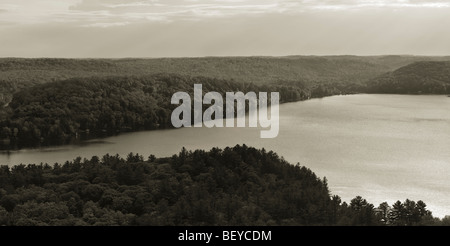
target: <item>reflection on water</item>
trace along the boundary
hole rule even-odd
[[[88,146],[96,144],[115,144],[112,142],[104,140],[94,139],[95,140],[90,140],[81,142],[76,145],[81,146]]]
[[[435,216],[443,216],[450,213],[450,153],[448,149],[450,145],[450,98],[443,96],[371,95],[351,95],[330,97],[280,105],[280,131],[278,137],[273,139],[259,139],[261,128],[189,128],[128,133],[102,139],[96,139],[79,144],[48,148],[31,149],[7,152],[0,152],[0,164],[60,163],[80,157],[89,158],[95,155],[100,157],[107,153],[120,155],[125,158],[129,152],[138,153],[146,157],[152,154],[161,157],[170,156],[180,151],[183,146],[189,149],[208,149],[243,144],[275,151],[291,163],[299,163],[310,168],[321,177],[326,176],[332,193],[341,196],[343,200],[348,202],[359,194],[377,206],[385,201],[391,204],[397,200],[404,201],[406,198],[425,201]]]

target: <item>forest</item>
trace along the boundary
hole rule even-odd
[[[437,62],[426,61],[422,62],[417,62],[400,68],[392,72],[385,74],[374,79],[369,82],[366,91],[370,93],[381,93],[404,94],[450,94],[450,62]]]
[[[284,81],[295,82],[301,81],[312,87],[329,84],[348,89],[357,89],[359,85],[366,85],[367,81],[415,62],[426,61],[449,61],[450,57],[405,56],[287,56],[285,57],[210,57],[188,58],[165,58],[143,59],[130,58],[124,59],[72,59],[50,58],[0,58],[0,106],[8,103],[12,98],[14,93],[36,85],[75,78],[83,78],[111,76],[115,77],[132,76],[144,76],[158,74],[177,74],[181,76],[200,77],[207,77],[239,82],[247,84],[261,84],[276,83]]]
[[[0,148],[6,150],[49,145],[71,143],[90,138],[113,135],[121,132],[171,128],[170,115],[175,106],[170,104],[171,95],[178,91],[192,92],[193,83],[203,84],[204,92],[217,91],[223,94],[227,91],[280,92],[280,103],[290,102],[335,95],[359,93],[439,94],[448,94],[450,85],[448,57],[388,56],[360,57],[354,56],[332,56],[326,57],[304,56],[291,57],[216,57],[194,58],[126,59],[33,59],[5,58],[0,59]]]
[[[249,91],[260,92],[275,91],[280,92],[281,97],[280,102],[304,100],[316,95],[317,91],[312,91],[301,83],[286,82],[265,85],[243,84],[231,81],[202,77],[192,77],[169,74],[158,74],[146,76],[106,77],[77,78],[38,85],[16,92],[8,107],[4,108],[0,117],[0,138],[3,142],[3,149],[30,147],[51,144],[63,144],[78,139],[116,134],[122,132],[131,131],[161,129],[173,127],[170,120],[171,112],[179,105],[172,105],[169,100],[175,92],[184,91],[193,94],[193,84],[202,84],[204,93],[215,90],[223,95],[227,92],[241,91],[245,93]],[[319,92],[324,93],[325,89]]]
[[[359,196],[349,201],[342,201],[339,196],[330,194],[326,178],[319,178],[309,169],[298,164],[292,165],[271,151],[239,145],[222,149],[188,151],[184,149],[170,157],[145,157],[132,153],[123,158],[117,155],[94,156],[90,159],[78,159],[52,165],[41,163],[0,167],[0,225],[291,225],[352,225],[383,226],[450,225],[450,218],[436,219],[423,201],[406,200],[376,205]],[[293,57],[168,58],[154,59],[30,59],[8,58],[0,59],[0,149],[17,149],[47,145],[55,145],[131,131],[171,128],[170,115],[176,105],[170,104],[170,97],[177,91],[193,92],[193,84],[203,84],[203,92],[216,91],[223,94],[228,91],[280,92],[280,103],[292,102],[334,95],[360,93],[435,94],[449,94],[450,82],[450,64],[448,57],[389,56],[369,57],[338,56],[334,57]]]
[[[450,218],[439,219],[433,217],[423,201],[404,200],[390,205],[385,203],[375,206],[359,195],[347,203],[338,196],[330,194],[326,178],[321,178],[305,166],[288,163],[274,152],[242,145],[222,149],[214,148],[207,151],[203,150],[188,151],[183,148],[179,153],[169,157],[158,158],[153,155],[146,157],[130,152],[125,158],[115,155],[93,156],[90,160],[80,158],[51,166],[47,164],[32,164],[0,167],[0,225],[13,226],[44,226],[48,225],[69,226],[161,226],[165,225],[188,226],[228,226],[305,225],[370,226],[391,226],[450,225]]]

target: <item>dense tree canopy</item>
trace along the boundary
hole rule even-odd
[[[168,158],[145,157],[131,153],[125,159],[117,155],[106,155],[101,158],[94,156],[90,160],[78,158],[72,161],[53,165],[41,164],[17,165],[12,167],[0,166],[0,225],[200,225],[408,225],[441,224],[449,222],[434,219],[422,201],[414,202],[407,199],[404,203],[398,202],[391,207],[382,203],[378,209],[361,197],[356,197],[348,204],[329,192],[326,179],[317,177],[311,170],[303,166],[289,164],[272,151],[237,145],[231,148],[189,151],[183,148],[180,153]]]
[[[385,93],[408,94],[450,94],[450,62],[433,62],[430,61],[426,62],[417,62],[400,68],[392,72],[383,75],[369,81],[368,85],[365,91],[372,93]]]
[[[17,58],[0,58],[0,105],[6,104],[12,98],[12,94],[25,88],[40,84],[80,77],[127,76],[143,76],[161,73],[174,73],[184,76],[191,76],[195,77],[202,76],[227,80],[234,80],[244,83],[267,84],[282,81],[304,81],[311,85],[316,85],[326,83],[337,83],[343,86],[363,83],[370,79],[416,61],[436,61],[449,59],[442,57],[387,56],[360,57],[355,56],[290,56],[286,57],[219,57],[185,58],[133,59],[72,59],[38,58],[33,59]]]
[[[44,144],[62,144],[82,138],[115,134],[119,132],[172,127],[169,121],[174,106],[170,104],[171,95],[178,91],[192,92],[194,83],[202,83],[205,92],[210,91],[226,92],[249,91],[280,92],[281,102],[290,102],[325,96],[363,92],[378,93],[448,93],[449,85],[449,62],[441,61],[447,58],[391,56],[371,57],[339,57],[299,57],[267,58],[261,57],[221,58],[137,59],[121,59],[117,60],[99,59],[0,59],[0,149],[6,149],[28,147]],[[415,61],[421,61],[406,66],[400,67]],[[394,72],[384,73],[397,68]]]
[[[201,77],[193,77],[165,74],[146,76],[104,77],[77,78],[34,86],[15,93],[13,99],[0,115],[0,139],[6,140],[10,146],[23,147],[41,144],[61,144],[81,136],[97,137],[101,134],[109,135],[125,131],[147,130],[172,127],[170,120],[171,113],[177,105],[171,105],[171,97],[175,92],[182,91],[192,94],[194,84],[202,84],[204,93],[211,91],[217,91],[223,95],[227,92],[249,91],[280,92],[282,102],[303,100],[312,96],[310,90],[300,82],[283,82],[267,85],[243,84],[237,82]]]
[[[439,220],[433,217],[423,201],[398,201],[391,205],[383,203],[376,207],[358,195],[348,203],[329,193],[326,179],[318,177],[306,167],[288,164],[274,152],[255,149],[244,145],[231,148],[189,151],[184,150],[169,158],[145,157],[130,153],[125,159],[117,155],[108,155],[84,160],[80,158],[51,166],[47,164],[0,166],[0,225],[401,225],[449,225],[450,218]],[[115,134],[119,132],[171,127],[170,116],[175,105],[170,104],[170,98],[177,90],[192,93],[194,83],[202,84],[204,92],[217,91],[222,94],[228,91],[280,92],[281,103],[333,95],[359,92],[382,93],[449,93],[449,62],[421,62],[402,67],[423,57],[296,57],[274,58],[238,58],[122,59],[116,60],[82,59],[0,59],[0,146],[7,149],[27,147],[43,144],[60,144],[79,139]],[[387,71],[394,71],[371,80]],[[434,58],[441,61],[448,58]]]

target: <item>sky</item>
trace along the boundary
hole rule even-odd
[[[431,55],[441,56],[450,55],[450,1],[438,0],[285,0],[0,0],[0,57],[47,57],[92,58],[155,57],[249,56],[324,55],[386,55],[390,54]]]

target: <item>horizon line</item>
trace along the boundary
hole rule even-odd
[[[386,57],[390,56],[409,57],[450,57],[450,54],[442,55],[434,55],[412,54],[382,54],[360,55],[351,54],[327,55],[301,54],[297,54],[295,55],[239,55],[221,56],[223,55],[211,56],[157,56],[153,57],[149,56],[134,56],[112,57],[61,57],[53,56],[55,57],[47,56],[26,57],[24,56],[0,56],[0,59],[75,59],[73,60],[80,59],[78,60],[87,59],[101,59],[108,60],[131,59],[177,59],[190,58],[194,59],[205,58],[278,58],[301,57]]]

